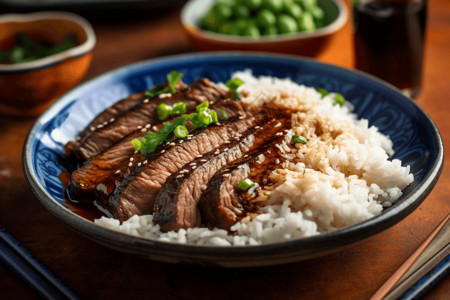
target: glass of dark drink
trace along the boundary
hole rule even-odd
[[[427,7],[427,0],[352,0],[353,8],[353,17],[355,64],[356,68],[376,76],[396,86],[409,96],[414,97],[418,95],[421,89]]]

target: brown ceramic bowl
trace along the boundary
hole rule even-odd
[[[214,2],[214,0],[189,0],[183,8],[181,14],[181,22],[190,41],[196,49],[203,51],[232,50],[255,51],[273,52],[300,55],[303,56],[314,56],[320,53],[326,46],[333,34],[339,30],[344,25],[348,18],[348,11],[346,6],[342,0],[318,0],[318,3],[325,13],[325,26],[310,32],[301,32],[293,34],[285,34],[272,37],[261,37],[256,39],[248,37],[233,36],[229,35],[215,33],[203,30],[198,27],[199,21],[205,14],[208,9]]]
[[[85,74],[90,64],[92,56],[91,51],[95,45],[96,39],[93,29],[87,21],[78,15],[62,12],[40,12],[27,14],[7,14],[0,16],[0,49],[8,49],[13,46],[15,36],[19,33],[26,33],[30,38],[57,44],[62,42],[69,33],[76,36],[76,43],[74,47],[58,53],[39,59],[28,62],[13,64],[0,64],[0,112],[7,115],[24,116],[36,116],[46,109],[52,102],[77,84]]]

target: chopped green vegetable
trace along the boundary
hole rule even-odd
[[[168,118],[172,113],[172,108],[171,106],[164,103],[162,103],[157,106],[157,113],[158,117],[160,120],[164,120]]]
[[[233,78],[226,82],[225,85],[232,93],[232,96],[237,99],[239,99],[241,98],[241,94],[237,91],[238,89],[244,82],[238,78]]]
[[[186,103],[184,102],[178,102],[173,105],[171,114],[174,115],[180,115],[186,112]]]
[[[323,88],[318,88],[317,91],[318,92],[322,95],[322,98],[328,95],[329,93],[328,91]]]
[[[209,101],[206,101],[202,103],[196,107],[196,111],[199,112],[204,111],[209,108]]]
[[[145,93],[146,97],[151,98],[152,98],[160,94],[164,93],[168,93],[169,91],[169,89],[163,85],[161,84],[157,84],[159,85],[156,85]]]
[[[177,126],[185,124],[187,117],[180,117],[171,122],[163,122],[163,128],[156,132],[149,131],[140,141],[136,139],[132,140],[133,147],[143,155],[146,155],[152,152],[167,139]]]
[[[173,94],[176,93],[176,86],[183,76],[183,73],[179,73],[179,72],[174,70],[169,73],[166,77],[166,79],[170,87],[166,87],[162,84],[158,84],[156,85],[145,93],[146,97],[151,98],[164,93],[169,93]]]
[[[174,136],[178,138],[185,138],[189,133],[188,129],[183,125],[178,125],[174,130]]]
[[[304,137],[296,135],[297,136],[293,136],[292,139],[292,141],[296,143],[307,144],[307,140]]]
[[[172,71],[167,75],[167,79],[170,89],[170,90],[173,95],[176,91],[176,86],[183,76],[183,73],[179,73],[178,71]]]
[[[149,132],[140,140],[136,139],[132,140],[132,144],[135,150],[140,151],[142,155],[146,155],[154,151],[157,147],[170,138],[170,134],[173,132],[174,136],[178,138],[183,138],[187,136],[189,132],[185,125],[188,118],[191,121],[195,128],[201,128],[206,127],[219,121],[219,115],[225,119],[228,117],[224,110],[219,110],[219,113],[208,108],[210,102],[206,101],[196,107],[197,112],[195,113],[185,114],[173,120],[173,122],[163,122],[163,128],[156,132]],[[178,102],[172,107],[163,103],[157,106],[157,111],[158,117],[162,120],[161,118],[166,118],[172,114],[178,114],[182,111],[186,112],[186,106],[185,102]]]
[[[244,191],[245,191],[254,185],[255,183],[251,180],[247,178],[248,179],[241,180],[236,186],[240,189]]]
[[[35,60],[55,54],[66,50],[73,47],[76,43],[74,35],[67,35],[64,39],[60,44],[56,44],[47,42],[36,42],[32,41],[28,34],[24,33],[19,33],[16,37],[16,43],[12,49],[6,49],[0,52],[0,63],[13,63],[11,64],[23,63]]]
[[[338,93],[336,93],[334,98],[333,101],[333,105],[339,104],[337,105],[343,106],[346,100],[345,99],[342,94]]]

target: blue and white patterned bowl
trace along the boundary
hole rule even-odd
[[[443,167],[443,143],[437,128],[425,111],[415,102],[384,82],[359,72],[292,56],[228,52],[223,53],[182,55],[146,61],[121,68],[107,73],[84,84],[66,94],[50,107],[34,124],[24,145],[23,160],[26,177],[35,194],[44,206],[65,224],[90,239],[121,251],[134,253],[149,258],[167,262],[230,266],[260,266],[287,263],[324,255],[350,245],[394,225],[413,211],[428,195],[436,183]],[[402,196],[389,208],[385,209],[381,215],[356,225],[334,232],[312,237],[280,243],[259,246],[237,247],[205,247],[174,244],[134,237],[102,228],[77,214],[65,203],[62,184],[57,176],[63,171],[63,145],[70,140],[100,112],[118,100],[132,93],[144,90],[164,80],[167,73],[175,69],[185,74],[183,80],[189,83],[204,76],[216,82],[225,82],[233,71],[251,69],[255,75],[267,75],[291,79],[299,83],[340,93],[355,106],[355,112],[361,117],[368,119],[370,124],[378,127],[381,132],[390,136],[394,143],[395,157],[410,165],[415,181],[406,188]]]

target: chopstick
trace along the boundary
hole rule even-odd
[[[46,299],[79,299],[77,295],[68,288],[45,267],[22,245],[10,234],[7,231],[4,227],[0,225],[0,259],[18,275],[24,280],[39,294]]]
[[[450,218],[450,212],[439,224],[431,233],[425,240],[414,252],[391,276],[378,290],[370,299],[373,300],[383,299],[394,287],[408,270],[421,255],[440,231],[442,230]]]

